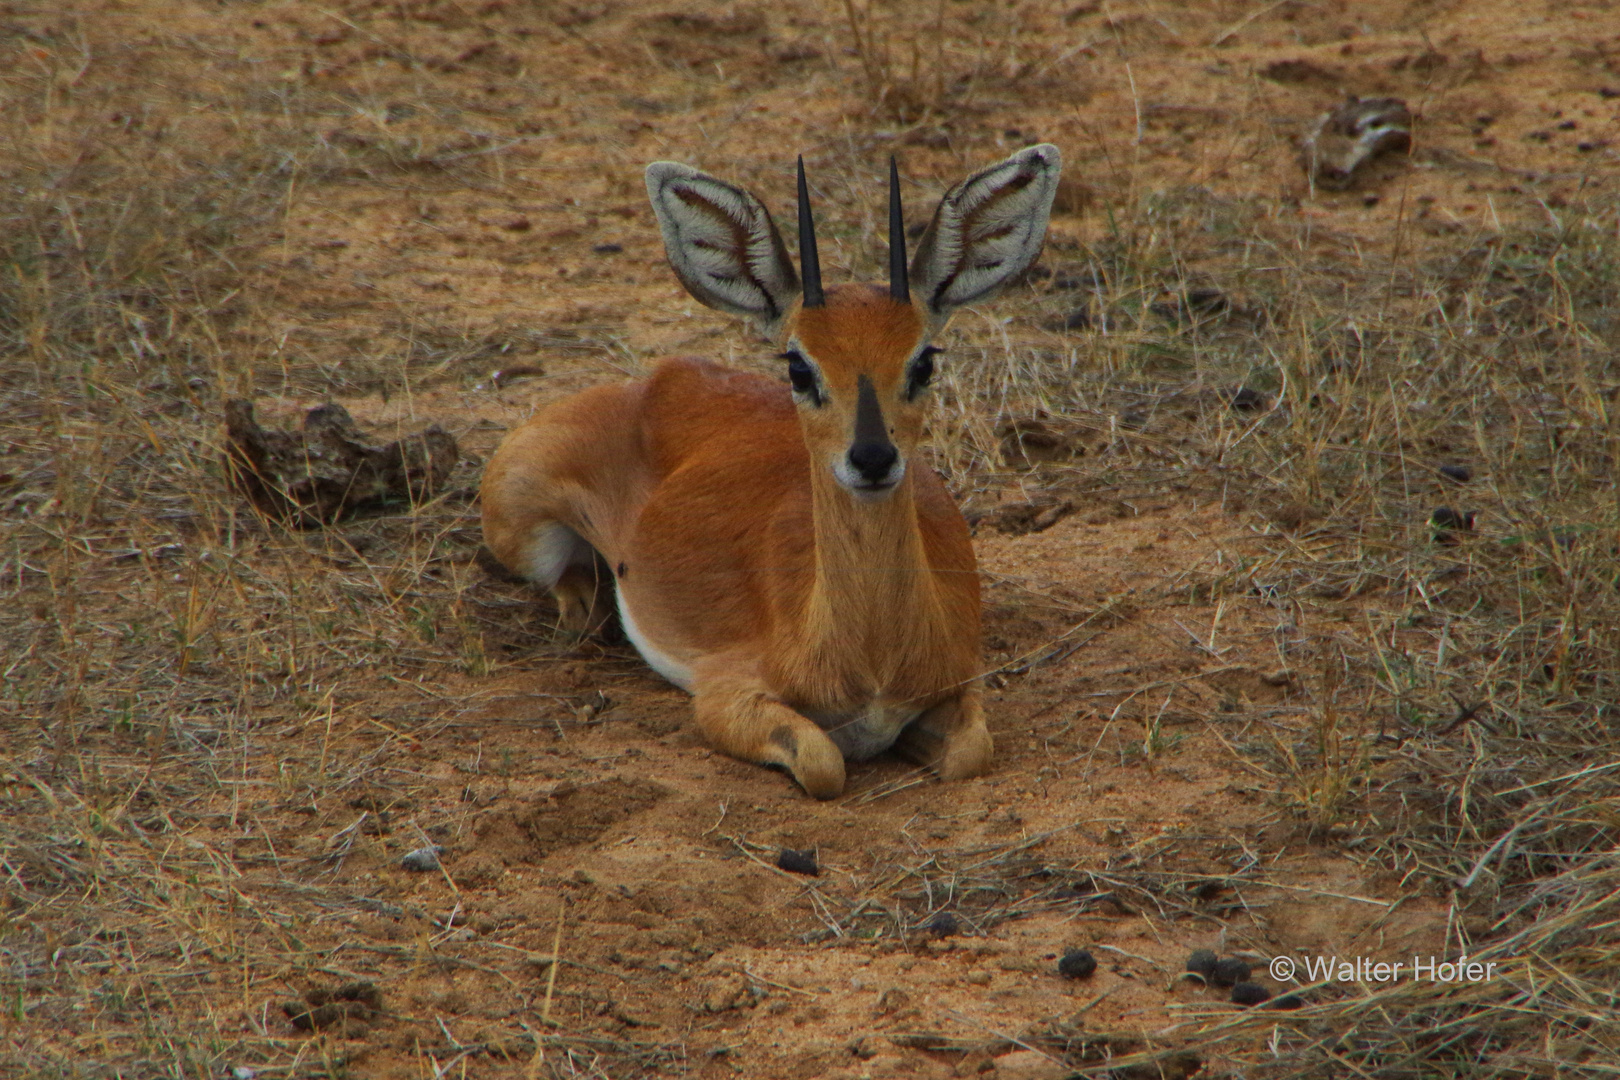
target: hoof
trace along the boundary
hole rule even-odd
[[[828,800],[840,796],[844,791],[846,783],[845,763],[842,754],[829,738],[823,736],[819,740],[802,739],[790,772],[808,794],[819,800]]]
[[[957,734],[947,742],[945,752],[937,766],[938,774],[942,780],[960,780],[982,775],[990,770],[993,758],[993,741],[987,729],[981,725]]]

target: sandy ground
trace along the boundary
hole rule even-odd
[[[548,642],[549,607],[520,586],[481,580],[469,593],[492,617],[488,675],[356,673],[331,689],[324,733],[370,761],[371,778],[298,816],[244,781],[242,803],[262,832],[218,820],[193,832],[241,858],[243,894],[294,887],[263,855],[321,853],[334,833],[368,818],[324,882],[347,898],[299,930],[311,948],[339,949],[317,966],[255,975],[237,1001],[226,971],[217,1008],[295,1038],[275,1003],[352,977],[376,980],[388,1009],[371,1025],[323,1037],[358,1077],[424,1076],[425,1054],[474,1076],[533,1075],[532,1031],[547,1026],[600,1044],[595,1074],[585,1050],[549,1062],[562,1075],[1061,1077],[1030,1033],[1078,1030],[1173,1043],[1175,1026],[1226,1008],[1223,992],[1176,980],[1190,949],[1407,953],[1447,944],[1444,901],[1412,896],[1287,819],[1233,749],[1263,743],[1305,707],[1290,644],[1362,626],[1355,603],[1327,616],[1259,595],[1210,597],[1207,583],[1262,552],[1267,524],[1205,475],[1121,495],[1089,484],[1094,453],[1060,477],[1075,510],[1047,530],[1014,536],[983,520],[975,540],[986,584],[986,665],[997,768],[985,778],[943,786],[890,759],[852,767],[847,797],[817,805],[783,776],[711,754],[688,726],[689,703],[620,643],[591,643],[563,656]],[[801,2],[719,5],[639,1],[164,4],[133,0],[80,11],[118,29],[83,76],[189,87],[206,107],[145,117],[180,139],[261,140],[279,109],[314,117],[329,153],[292,192],[243,293],[237,340],[270,421],[334,395],[380,436],[436,420],[461,438],[470,476],[504,431],[542,402],[681,351],[763,366],[763,349],[682,294],[664,262],[639,175],[647,160],[678,158],[754,186],[780,216],[789,211],[792,155],[801,151],[825,195],[823,254],[831,279],[877,272],[882,167],[898,153],[914,220],[965,170],[1037,139],[1059,143],[1067,172],[1047,261],[1056,266],[1109,234],[1109,208],[1157,192],[1214,192],[1263,216],[1315,222],[1309,242],[1348,260],[1543,214],[1615,162],[1620,19],[1609,3],[877,4],[862,25],[888,46],[894,82],[922,104],[894,113],[872,105],[842,8]],[[1298,134],[1345,93],[1403,96],[1418,114],[1413,157],[1378,165],[1353,192],[1311,192],[1295,160]],[[1035,318],[1042,294],[1019,295],[975,318],[1002,318],[1014,348],[1073,347]],[[1026,474],[952,477],[986,509],[1030,498]],[[412,874],[398,860],[425,836],[445,846],[444,873]],[[775,868],[781,847],[815,850],[822,873],[812,879]],[[1060,978],[1056,958],[1084,946],[1100,963],[1089,980]],[[319,723],[269,724],[263,742],[320,738]],[[517,363],[544,371],[497,388],[489,373]],[[7,16],[28,25],[55,17],[11,2]]]

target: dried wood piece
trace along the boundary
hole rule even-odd
[[[301,431],[266,430],[255,421],[252,401],[236,398],[225,403],[226,444],[225,469],[233,484],[261,510],[305,527],[322,525],[358,511],[400,502],[420,502],[440,490],[460,456],[455,438],[437,426],[384,445],[376,445],[363,435],[346,409],[336,404],[321,405],[307,413]]]
[[[1343,190],[1352,186],[1358,170],[1379,155],[1389,151],[1410,152],[1412,115],[1405,102],[1396,98],[1350,98],[1343,105],[1322,115],[1304,140],[1301,156],[1303,167],[1314,185],[1330,190]]]

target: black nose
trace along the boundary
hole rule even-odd
[[[886,479],[898,457],[897,447],[885,440],[881,442],[867,441],[856,443],[848,452],[849,463],[867,483],[877,483]]]

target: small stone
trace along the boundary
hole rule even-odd
[[[1061,1080],[1075,1074],[1062,1060],[1035,1050],[1017,1050],[993,1059],[996,1080]]]
[[[1467,466],[1455,464],[1442,464],[1438,470],[1443,477],[1460,484],[1470,482],[1472,478],[1472,472]]]
[[[815,852],[811,850],[802,851],[784,848],[780,852],[777,862],[778,868],[790,873],[811,876],[819,876],[819,868]]]
[[[878,1015],[889,1015],[907,1007],[911,1004],[911,996],[901,987],[889,987],[880,994],[875,1008]]]
[[[407,870],[418,872],[429,872],[441,869],[440,857],[445,849],[439,845],[429,845],[414,850],[403,856],[400,861],[400,866]]]
[[[1081,949],[1066,950],[1057,965],[1059,974],[1070,979],[1088,979],[1096,970],[1097,964],[1095,958],[1088,950]]]
[[[1231,1000],[1237,1004],[1250,1007],[1265,1003],[1271,996],[1269,991],[1261,985],[1253,982],[1244,981],[1233,985],[1231,993]]]
[[[1212,969],[1211,976],[1213,982],[1218,985],[1228,987],[1248,981],[1251,973],[1251,967],[1243,960],[1233,957],[1229,957],[1217,962]]]
[[[1217,954],[1210,949],[1198,949],[1191,954],[1186,963],[1186,971],[1200,975],[1206,982],[1211,980],[1218,962]]]

